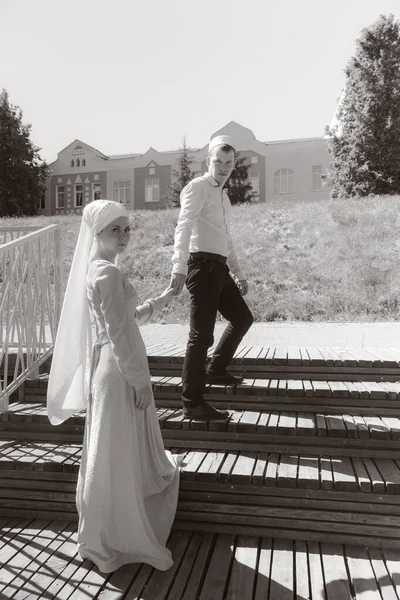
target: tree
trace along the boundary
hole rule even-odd
[[[331,197],[357,197],[371,195],[387,195],[400,194],[400,27],[393,15],[386,16],[381,15],[373,25],[364,29],[356,43],[356,51],[345,69],[346,79],[345,88],[338,106],[336,125],[326,130],[330,138],[329,149],[332,159],[330,170],[328,174],[332,186]]]
[[[180,203],[180,194],[182,190],[198,173],[192,171],[191,166],[194,161],[190,156],[190,149],[187,145],[186,140],[186,136],[183,136],[182,141],[182,147],[177,161],[178,165],[178,170],[173,169],[172,173],[175,178],[174,182],[169,187],[166,196],[168,205],[172,207],[179,207]]]
[[[0,216],[33,215],[37,213],[41,196],[44,192],[46,187],[46,180],[49,175],[49,170],[47,165],[39,156],[40,149],[36,147],[30,139],[31,125],[25,125],[22,121],[22,112],[20,108],[9,103],[9,97],[7,91],[3,89],[0,95]]]
[[[239,151],[236,156],[236,161],[234,170],[225,185],[225,189],[232,204],[247,203],[252,201],[253,195],[252,187],[249,181],[248,174],[249,165],[246,162],[246,157],[240,157]]]

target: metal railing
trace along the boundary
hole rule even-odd
[[[0,228],[0,412],[8,410],[9,397],[29,376],[38,376],[38,368],[52,354],[62,304],[62,275],[61,234],[59,225],[50,225],[45,227]]]

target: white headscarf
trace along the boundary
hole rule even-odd
[[[80,230],[67,285],[56,338],[48,384],[47,401],[47,412],[50,422],[54,425],[58,425],[70,417],[75,413],[85,408],[89,391],[89,372],[92,348],[91,322],[86,289],[86,278],[89,261],[96,235],[112,222],[122,216],[129,216],[127,209],[122,204],[106,200],[96,200],[87,205],[84,209]]]

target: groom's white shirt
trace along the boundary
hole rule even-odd
[[[240,266],[233,245],[229,229],[229,223],[231,211],[231,204],[227,194],[210,174],[207,173],[194,179],[182,190],[180,198],[181,208],[175,234],[174,253],[172,259],[173,266],[172,273],[187,274],[187,261],[191,252],[207,252],[217,254],[226,257],[228,266],[234,275],[240,280],[246,279]]]

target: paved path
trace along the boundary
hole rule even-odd
[[[254,345],[268,345],[278,347],[297,346],[332,346],[358,348],[365,347],[387,347],[400,348],[400,322],[370,323],[291,323],[287,322],[281,323],[275,322],[271,323],[255,323],[243,340],[243,344]],[[183,344],[187,341],[189,327],[187,325],[171,324],[150,324],[142,327],[141,331],[146,344],[153,342]],[[225,326],[224,324],[216,324],[215,339],[219,338]]]

